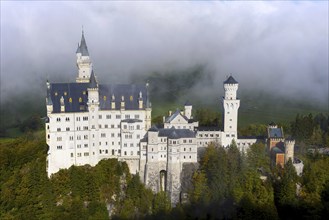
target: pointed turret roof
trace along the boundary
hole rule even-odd
[[[232,76],[232,75],[228,77],[226,81],[224,81],[224,84],[238,84],[238,83]]]
[[[82,31],[82,34],[80,46],[78,43],[78,48],[76,52],[77,53],[81,53],[82,56],[89,56],[89,54],[86,42],[84,35],[84,31]]]
[[[90,81],[89,88],[98,88],[98,85],[96,81],[94,72],[93,69],[90,77]]]

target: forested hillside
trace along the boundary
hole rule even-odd
[[[24,136],[14,139],[0,139],[0,219],[178,219],[278,219],[305,218],[320,219],[326,217],[329,213],[329,156],[318,153],[310,153],[307,149],[328,146],[328,133],[329,117],[325,115],[298,115],[286,129],[286,135],[293,135],[297,141],[297,156],[302,159],[305,165],[303,177],[297,176],[291,162],[286,165],[284,170],[278,167],[272,167],[264,143],[253,144],[246,153],[240,153],[234,142],[227,150],[215,144],[210,145],[201,157],[199,168],[193,175],[188,193],[187,200],[175,207],[171,207],[169,200],[165,193],[154,194],[141,183],[138,175],[131,175],[126,162],[119,162],[115,159],[103,160],[94,167],[88,166],[74,167],[58,172],[48,179],[46,175],[46,160],[47,148],[44,131],[37,131],[31,132],[31,128],[26,127]],[[264,133],[264,125],[252,125],[241,131],[247,135]],[[214,113],[212,121],[200,113],[200,119],[211,123],[219,116]]]

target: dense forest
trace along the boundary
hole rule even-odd
[[[282,125],[285,130],[285,135],[291,135],[297,140],[296,154],[305,164],[303,176],[297,176],[291,161],[283,168],[272,166],[263,143],[253,144],[246,153],[240,153],[234,142],[227,150],[218,146],[214,143],[209,146],[201,157],[199,169],[194,172],[188,192],[188,200],[172,208],[168,198],[165,192],[155,194],[142,184],[138,175],[131,175],[126,162],[119,162],[115,159],[103,160],[94,167],[88,165],[79,167],[73,166],[69,169],[62,170],[48,179],[46,173],[46,161],[47,147],[42,129],[42,123],[38,117],[31,117],[21,124],[20,129],[25,134],[17,138],[0,138],[0,219],[158,219],[280,219],[305,218],[320,219],[326,217],[329,213],[329,157],[316,151],[311,153],[307,150],[328,146],[329,115],[319,114],[314,117],[310,115],[297,115],[294,121],[289,124]],[[202,125],[218,124],[221,116],[216,113],[209,113],[210,110],[199,110],[196,115]],[[257,124],[242,128],[238,131],[244,135],[265,135],[267,126]]]

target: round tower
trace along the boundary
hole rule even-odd
[[[240,100],[237,99],[238,82],[231,76],[230,77],[229,76],[225,82],[224,80],[224,88],[225,94],[223,98],[224,116],[224,127],[225,137],[229,137],[230,139],[237,138],[237,133],[238,115],[238,111],[240,104]],[[228,140],[229,142],[232,140]]]
[[[286,163],[291,159],[293,163],[294,154],[294,150],[295,140],[289,138],[284,141],[285,147],[285,163]]]

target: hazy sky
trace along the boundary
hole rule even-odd
[[[279,2],[209,2],[146,2],[81,2],[77,1],[67,2],[35,1],[17,2],[1,1],[1,98],[3,102],[10,94],[23,92],[28,96],[29,86],[35,91],[45,92],[45,80],[56,81],[74,81],[76,76],[75,52],[81,37],[82,24],[96,75],[103,82],[127,82],[130,75],[138,73],[171,69],[182,69],[203,63],[215,77],[214,85],[220,87],[226,75],[232,73],[242,86],[252,89],[260,89],[292,97],[296,95],[328,103],[328,1],[316,2]]]

